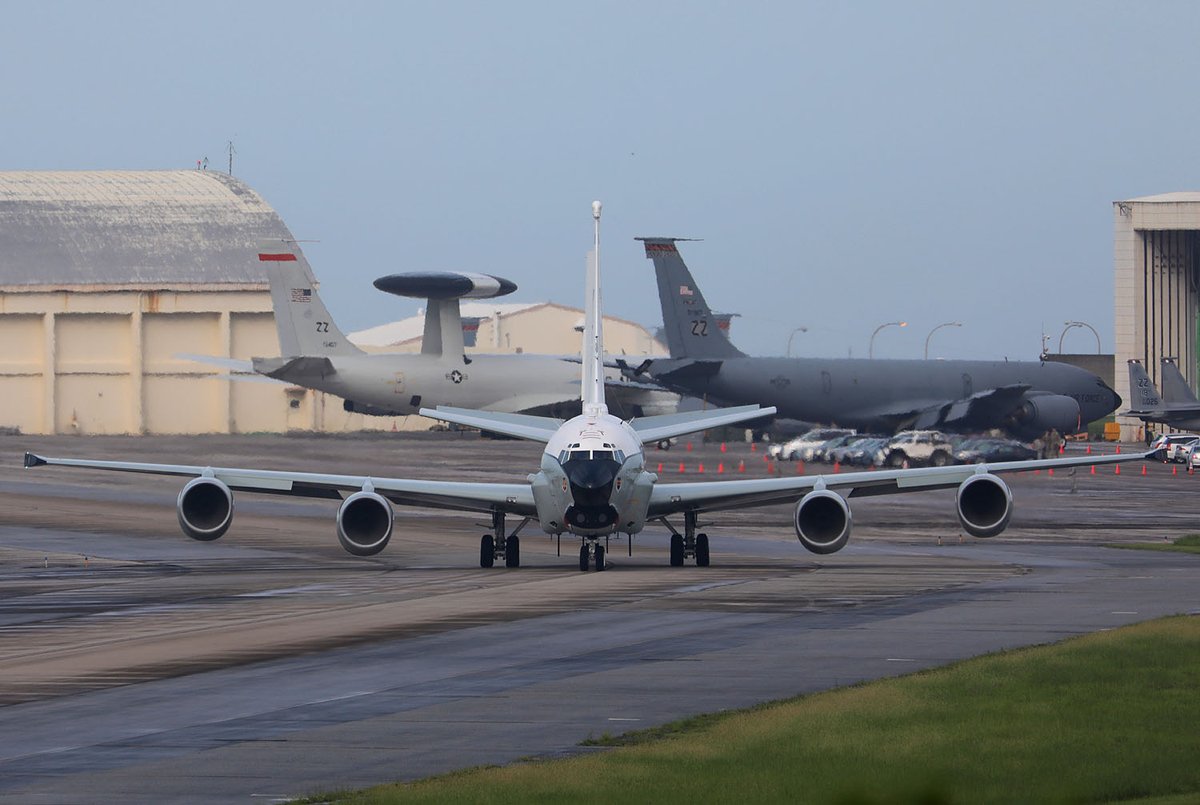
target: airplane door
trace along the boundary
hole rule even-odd
[[[972,396],[973,392],[973,382],[972,378],[969,374],[965,373],[962,375],[963,391],[962,397],[965,398]]]
[[[404,372],[394,372],[394,378],[390,383],[393,387],[393,393],[398,395],[404,393],[405,389],[404,376]]]

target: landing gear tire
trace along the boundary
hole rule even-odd
[[[603,571],[606,569],[605,550],[604,546],[597,544],[594,550],[594,567],[596,571]]]
[[[887,466],[891,468],[901,468],[907,457],[902,453],[894,452],[888,455],[886,461]]]
[[[670,565],[673,567],[681,567],[684,563],[684,547],[682,534],[672,534],[670,541]]]
[[[494,537],[490,534],[486,534],[481,538],[480,553],[480,566],[483,568],[490,568],[494,566],[495,554],[495,544]]]
[[[698,567],[708,567],[710,563],[709,540],[707,534],[701,533],[696,535],[696,563]]]
[[[590,555],[589,546],[585,544],[581,546],[579,554],[579,571],[586,571],[589,569]]]
[[[511,536],[506,539],[505,550],[505,564],[507,568],[518,568],[520,565],[520,544],[519,537]]]
[[[950,457],[944,451],[937,451],[931,456],[930,464],[935,467],[942,467],[947,466],[950,462]]]

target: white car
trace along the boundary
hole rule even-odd
[[[902,467],[906,462],[911,466],[932,466],[939,467],[954,463],[954,446],[945,435],[938,431],[905,431],[896,435],[880,448],[876,456],[876,465],[883,467]]]
[[[778,446],[774,445],[768,448],[768,454],[777,459],[785,461],[793,460],[812,461],[813,452],[827,441],[836,437],[852,433],[852,430],[827,428],[825,429],[813,429],[798,437]]]
[[[1186,463],[1184,450],[1200,440],[1200,435],[1181,433],[1173,433],[1160,436],[1150,445],[1152,450],[1165,449],[1165,460],[1169,462]]]

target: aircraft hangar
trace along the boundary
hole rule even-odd
[[[217,172],[194,170],[106,171],[0,172],[0,426],[38,434],[209,433],[279,431],[311,421],[311,396],[268,384],[231,382],[214,378],[215,369],[177,357],[184,352],[241,358],[279,354],[269,293],[253,255],[259,239],[292,237],[277,213],[243,181]]]
[[[1114,202],[1115,388],[1128,407],[1131,397],[1126,366],[1130,359],[1140,360],[1161,391],[1160,359],[1174,357],[1192,389],[1196,388],[1198,352],[1197,310],[1200,305],[1200,192],[1174,192]],[[1122,440],[1136,441],[1146,436],[1146,425],[1136,418],[1118,417]],[[1153,425],[1155,432],[1161,432],[1166,426]]]

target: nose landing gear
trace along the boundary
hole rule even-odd
[[[602,571],[606,569],[606,552],[605,547],[597,542],[592,542],[584,541],[580,548],[579,557],[579,570],[586,572],[594,559],[594,566],[596,571]]]

